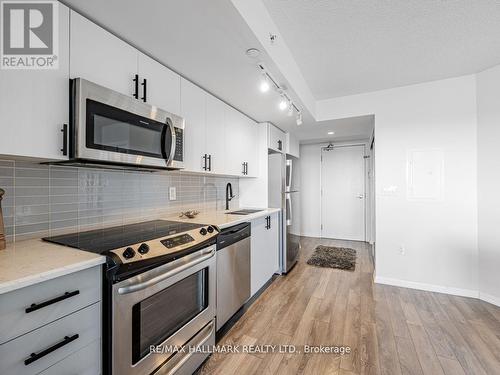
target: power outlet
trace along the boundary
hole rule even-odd
[[[170,187],[169,190],[169,200],[174,201],[172,200],[176,200],[176,187]]]
[[[404,245],[400,245],[399,250],[400,255],[405,255],[405,250],[406,252]]]

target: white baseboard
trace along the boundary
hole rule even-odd
[[[408,288],[428,291],[448,294],[467,297],[475,298],[479,298],[479,292],[474,290],[463,289],[443,286],[409,281],[397,279],[381,277],[375,277],[375,283],[391,285],[395,286]]]
[[[500,307],[500,297],[498,297],[488,294],[480,292],[480,296],[479,298],[484,301]]]

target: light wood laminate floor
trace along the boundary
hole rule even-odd
[[[295,344],[299,350],[304,345],[342,345],[351,347],[352,353],[347,355],[291,353],[213,354],[200,370],[202,374],[430,374],[458,375],[463,374],[500,374],[500,308],[479,300],[377,284],[372,282],[373,266],[368,244],[363,243],[303,237],[299,262],[287,276],[276,279],[218,344],[251,345]],[[317,244],[351,247],[358,251],[356,270],[352,272],[308,266],[306,262]]]

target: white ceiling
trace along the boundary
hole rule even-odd
[[[323,142],[327,141],[340,142],[358,140],[368,140],[372,135],[374,127],[374,115],[366,115],[368,116],[363,116],[317,122],[312,126],[298,127],[294,134],[300,139],[303,144]],[[333,136],[327,133],[333,131]]]
[[[263,0],[269,12],[291,52],[315,98],[322,99],[401,86],[473,73],[477,72],[500,62],[500,0],[359,0],[355,1],[343,0]]]
[[[62,2],[74,9],[203,88],[258,121],[269,121],[284,129],[292,129],[296,126],[294,117],[288,117],[277,108],[279,97],[274,91],[263,95],[259,90],[260,73],[257,67],[257,62],[262,59],[281,84],[286,84],[279,72],[264,53],[259,60],[252,60],[245,55],[247,48],[256,47],[264,52],[254,35],[229,0],[184,0],[180,1],[168,0],[151,0],[147,1],[127,0],[63,0]],[[309,114],[305,114],[304,123],[313,121]]]

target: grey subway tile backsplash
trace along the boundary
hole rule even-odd
[[[238,178],[192,175],[176,171],[155,173],[134,171],[119,171],[38,164],[34,162],[11,160],[0,160],[0,187],[6,191],[2,204],[6,233],[6,237],[9,242],[77,231],[94,229],[175,215],[184,210],[223,210],[225,206],[225,184],[230,181],[233,186],[233,193],[238,195]],[[177,198],[174,202],[169,200],[169,187],[176,187]],[[231,207],[238,207],[238,201],[236,197],[231,203]]]

